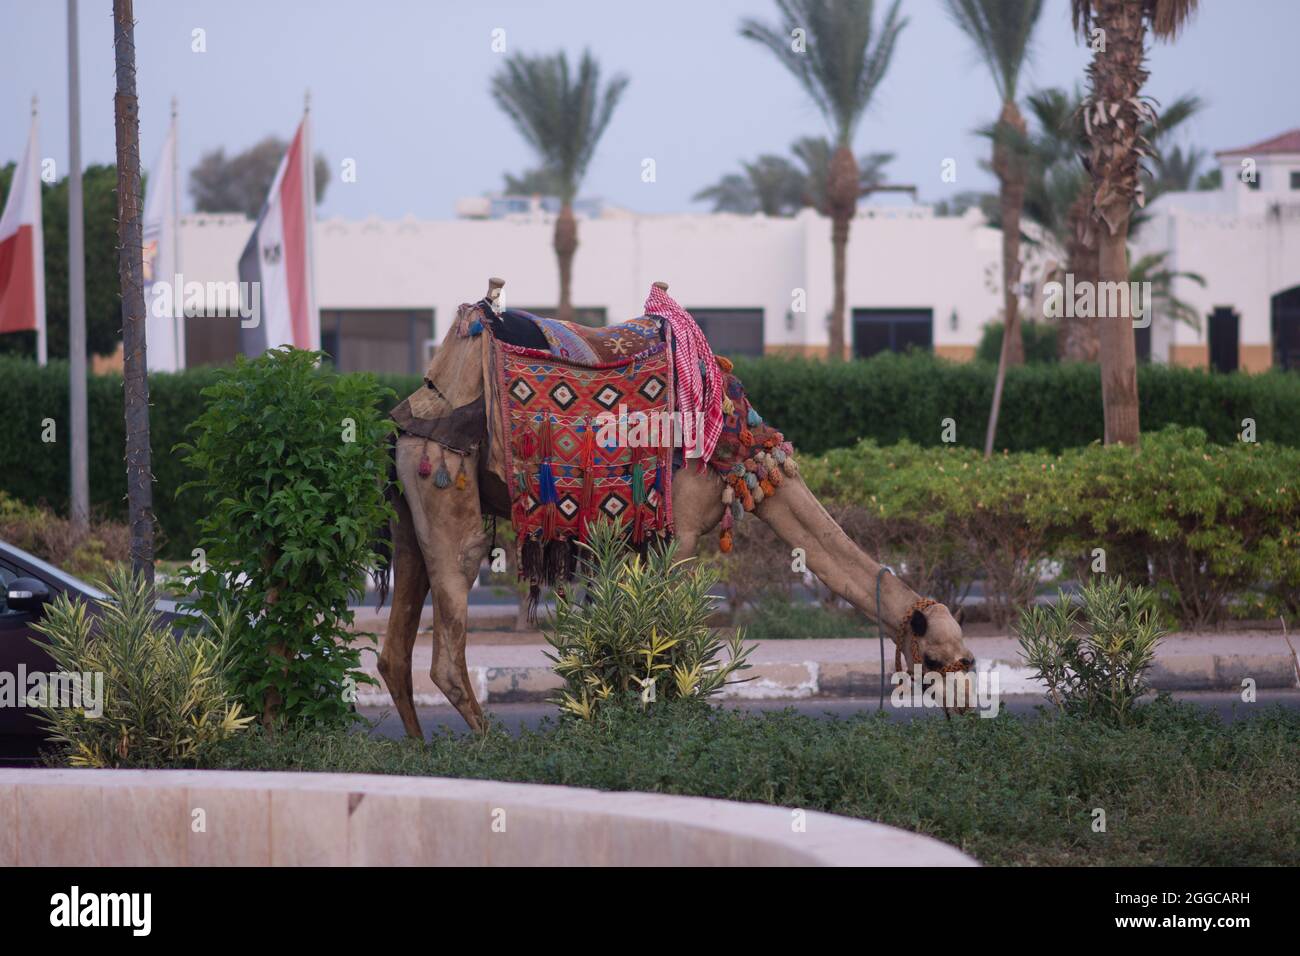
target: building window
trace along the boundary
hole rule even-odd
[[[931,352],[933,344],[933,313],[931,309],[855,309],[852,314],[853,322],[853,353],[856,358],[866,358],[884,351],[904,352],[914,348]]]
[[[761,356],[764,350],[763,310],[758,308],[717,309],[687,309],[699,325],[715,354],[726,356]]]
[[[434,311],[430,309],[359,309],[355,310],[321,310],[321,347],[339,372],[360,371],[411,374],[419,374],[426,366],[427,342],[434,333]]]
[[[1290,174],[1290,186],[1291,190],[1300,190],[1300,171],[1292,171]]]

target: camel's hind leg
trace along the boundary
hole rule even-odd
[[[418,476],[418,463],[424,444],[420,439],[401,439],[397,448],[397,472],[406,494],[413,525],[434,599],[432,679],[474,731],[485,728],[483,713],[473,690],[465,659],[468,593],[488,548],[488,538],[483,529],[474,454],[463,459],[453,453],[432,447],[429,456],[440,459],[452,475],[462,474],[465,487],[437,488],[431,479]]]
[[[412,515],[404,496],[398,496],[395,505],[397,517],[393,530],[393,589],[390,616],[378,664],[379,671],[393,699],[408,736],[424,740],[413,700],[412,677],[412,654],[424,602],[430,590],[429,578],[413,525]]]

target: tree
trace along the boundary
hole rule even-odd
[[[557,196],[560,190],[560,186],[553,174],[545,169],[529,169],[517,177],[509,173],[504,173],[504,193],[508,195],[527,196],[539,195],[544,196]]]
[[[1133,203],[1143,204],[1143,187],[1139,171],[1143,157],[1150,154],[1150,145],[1143,135],[1155,117],[1150,101],[1139,98],[1148,73],[1144,67],[1147,28],[1158,38],[1173,39],[1197,8],[1197,0],[1072,0],[1073,28],[1093,46],[1093,59],[1087,70],[1091,88],[1084,104],[1084,120],[1089,143],[1088,169],[1094,187],[1091,215],[1099,227],[1099,281],[1106,283],[1128,282],[1127,242]],[[1099,357],[1101,365],[1105,443],[1139,444],[1140,436],[1135,344],[1130,304],[1127,315],[1104,317],[1099,321]]]
[[[899,0],[894,1],[877,31],[874,0],[775,0],[780,17],[774,25],[747,18],[741,22],[741,35],[763,45],[793,74],[831,126],[835,143],[826,190],[826,208],[832,222],[833,269],[834,288],[828,354],[832,362],[845,359],[845,283],[847,243],[860,192],[859,168],[851,148],[855,132],[891,62],[897,39],[908,20],[899,16]]]
[[[752,163],[742,163],[744,172],[728,174],[713,185],[695,194],[694,201],[712,201],[714,212],[732,212],[744,214],[763,213],[770,216],[792,215],[800,209],[810,207],[827,214],[827,186],[834,147],[827,139],[820,137],[805,137],[792,144],[791,153],[802,165],[802,170],[783,157],[765,154]],[[888,153],[873,153],[858,157],[861,196],[884,188],[884,168],[894,157]]]
[[[223,147],[205,153],[191,172],[189,190],[197,211],[216,213],[240,213],[254,219],[260,214],[280,163],[288,149],[287,141],[274,136],[269,136],[242,152],[228,158]],[[316,203],[322,202],[329,179],[329,164],[322,154],[318,153],[314,160]]]
[[[122,303],[124,358],[124,404],[129,533],[132,570],[153,586],[154,518],[152,506],[152,475],[149,436],[149,390],[146,349],[146,320],[143,286],[142,214],[139,146],[139,130],[132,0],[113,0],[116,92],[114,101],[117,181],[118,263]]]
[[[86,328],[88,353],[112,355],[121,339],[121,312],[117,270],[116,235],[116,170],[112,164],[87,166],[83,173],[83,206],[85,223]],[[67,355],[69,302],[68,259],[68,181],[66,177],[55,184],[42,184],[42,209],[44,240],[45,286],[48,355],[51,359]],[[35,355],[35,331],[0,336],[0,353]],[[0,207],[7,195],[14,168],[11,164],[0,168]]]
[[[1042,0],[946,0],[950,14],[959,28],[975,45],[991,74],[1003,106],[993,134],[993,171],[999,181],[1002,243],[1004,304],[1004,360],[1000,362],[999,377],[1004,376],[1006,365],[1024,363],[1024,348],[1021,340],[1018,289],[1021,274],[1020,251],[1020,221],[1024,203],[1027,174],[1027,125],[1017,103],[1019,78],[1030,56],[1032,35],[1042,10]],[[998,400],[996,396],[990,422],[990,442],[996,423]],[[1001,393],[995,386],[995,396]]]
[[[599,65],[588,50],[583,52],[574,75],[564,52],[548,55],[513,54],[492,78],[490,87],[493,98],[541,160],[541,167],[554,183],[562,207],[555,223],[553,245],[557,257],[560,289],[558,319],[572,320],[571,284],[573,259],[578,245],[577,226],[572,204],[598,144],[629,81],[625,76],[614,75],[602,89]]]
[[[992,167],[1000,186],[999,204],[1002,240],[1004,312],[1003,334],[984,451],[991,458],[1007,366],[1024,364],[1025,353],[1020,324],[1019,291],[1021,272],[1020,249],[1021,218],[1025,196],[1028,158],[1027,125],[1017,103],[1019,76],[1030,55],[1032,34],[1042,10],[1042,0],[947,0],[950,13],[960,29],[972,40],[989,68],[1003,105],[993,133]]]

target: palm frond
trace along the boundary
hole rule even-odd
[[[1030,58],[1032,35],[1042,10],[1042,0],[946,0],[949,14],[959,28],[972,41],[991,72],[1000,98],[1006,103],[1016,100],[1020,74]]]

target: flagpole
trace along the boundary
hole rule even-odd
[[[172,171],[172,209],[173,271],[175,275],[181,275],[183,271],[180,259],[179,160],[178,119],[178,99],[173,95],[171,102]],[[173,370],[178,371],[185,369],[185,325],[184,308],[179,288],[173,291],[173,339],[174,357]]]
[[[34,279],[34,298],[36,314],[37,350],[38,365],[44,367],[48,362],[44,294],[43,226],[42,224],[40,240],[35,242],[32,252],[35,270]],[[38,132],[38,97],[34,93],[31,100],[31,138],[36,139]],[[37,193],[35,205],[38,217],[43,217],[43,201],[40,177],[37,173]],[[30,158],[35,159],[39,153],[39,149],[33,145]]]
[[[308,281],[309,303],[308,316],[312,340],[310,347],[319,351],[321,344],[320,317],[317,305],[315,263],[315,204],[316,190],[310,119],[311,94],[309,89],[305,92],[304,103],[304,123],[303,160],[307,171],[303,178],[306,192],[305,207],[307,212],[306,239],[308,266]]]
[[[84,227],[80,116],[78,0],[67,0],[68,42],[69,154],[68,190],[69,294],[69,329],[68,334],[69,366],[70,482],[69,514],[74,532],[83,535],[89,528],[87,374]],[[44,342],[40,348],[44,364]]]

